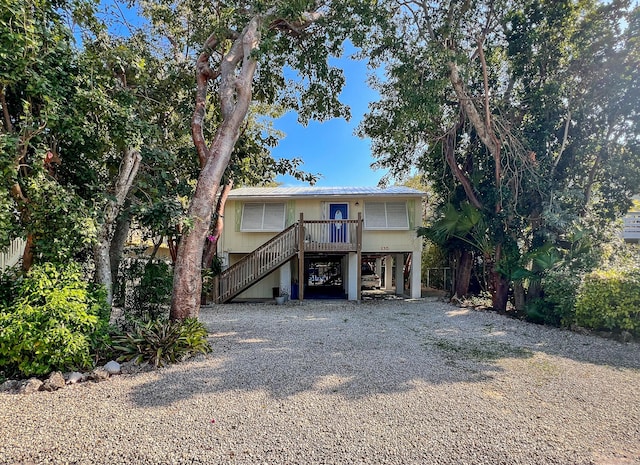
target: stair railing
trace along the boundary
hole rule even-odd
[[[221,303],[226,302],[261,279],[292,258],[297,253],[298,235],[298,223],[292,225],[222,272],[218,277],[218,285],[219,293],[215,301]]]

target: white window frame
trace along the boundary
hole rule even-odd
[[[371,230],[406,230],[410,229],[408,206],[406,201],[371,201],[367,202],[364,202],[364,229]],[[389,205],[394,204],[397,208],[401,203],[404,207],[405,215],[405,223],[402,225],[389,225]],[[367,210],[371,211],[372,207],[372,204],[376,204],[378,208],[382,205],[384,206],[384,225],[372,224],[370,222],[372,218],[370,212],[368,215]],[[379,215],[377,219],[381,218]]]
[[[243,205],[240,229],[243,232],[279,232],[284,230],[286,219],[286,204],[282,202],[245,202]],[[245,215],[247,204],[257,208],[259,204],[262,208],[262,213],[259,227],[252,227],[246,224],[247,219]],[[279,207],[281,208],[281,212],[276,212],[281,215],[281,220],[279,223],[277,217],[275,221],[269,216],[275,214],[274,208]],[[271,226],[265,228],[265,218],[268,218],[272,224]],[[272,211],[267,211],[269,207]]]

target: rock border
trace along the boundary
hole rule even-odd
[[[26,395],[44,391],[51,392],[56,391],[70,385],[88,382],[100,382],[108,380],[110,377],[125,374],[133,374],[145,371],[149,371],[154,368],[147,363],[137,363],[133,360],[121,364],[114,360],[111,360],[104,365],[96,367],[89,372],[80,373],[76,371],[63,373],[59,371],[54,371],[44,380],[34,377],[27,379],[9,379],[0,385],[0,393],[15,394],[21,394]]]

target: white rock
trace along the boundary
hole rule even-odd
[[[82,373],[78,372],[72,372],[68,374],[66,381],[67,384],[73,384],[84,381],[84,376]]]
[[[104,369],[111,375],[120,374],[121,372],[121,365],[117,362],[112,360],[108,362],[108,363],[104,365]]]

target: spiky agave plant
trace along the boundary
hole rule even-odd
[[[208,332],[202,323],[195,319],[190,318],[180,321],[155,320],[135,325],[132,330],[112,336],[112,348],[116,353],[119,361],[126,361],[133,360],[137,363],[147,362],[157,367],[184,360],[198,353],[209,353],[212,349],[207,339]]]

